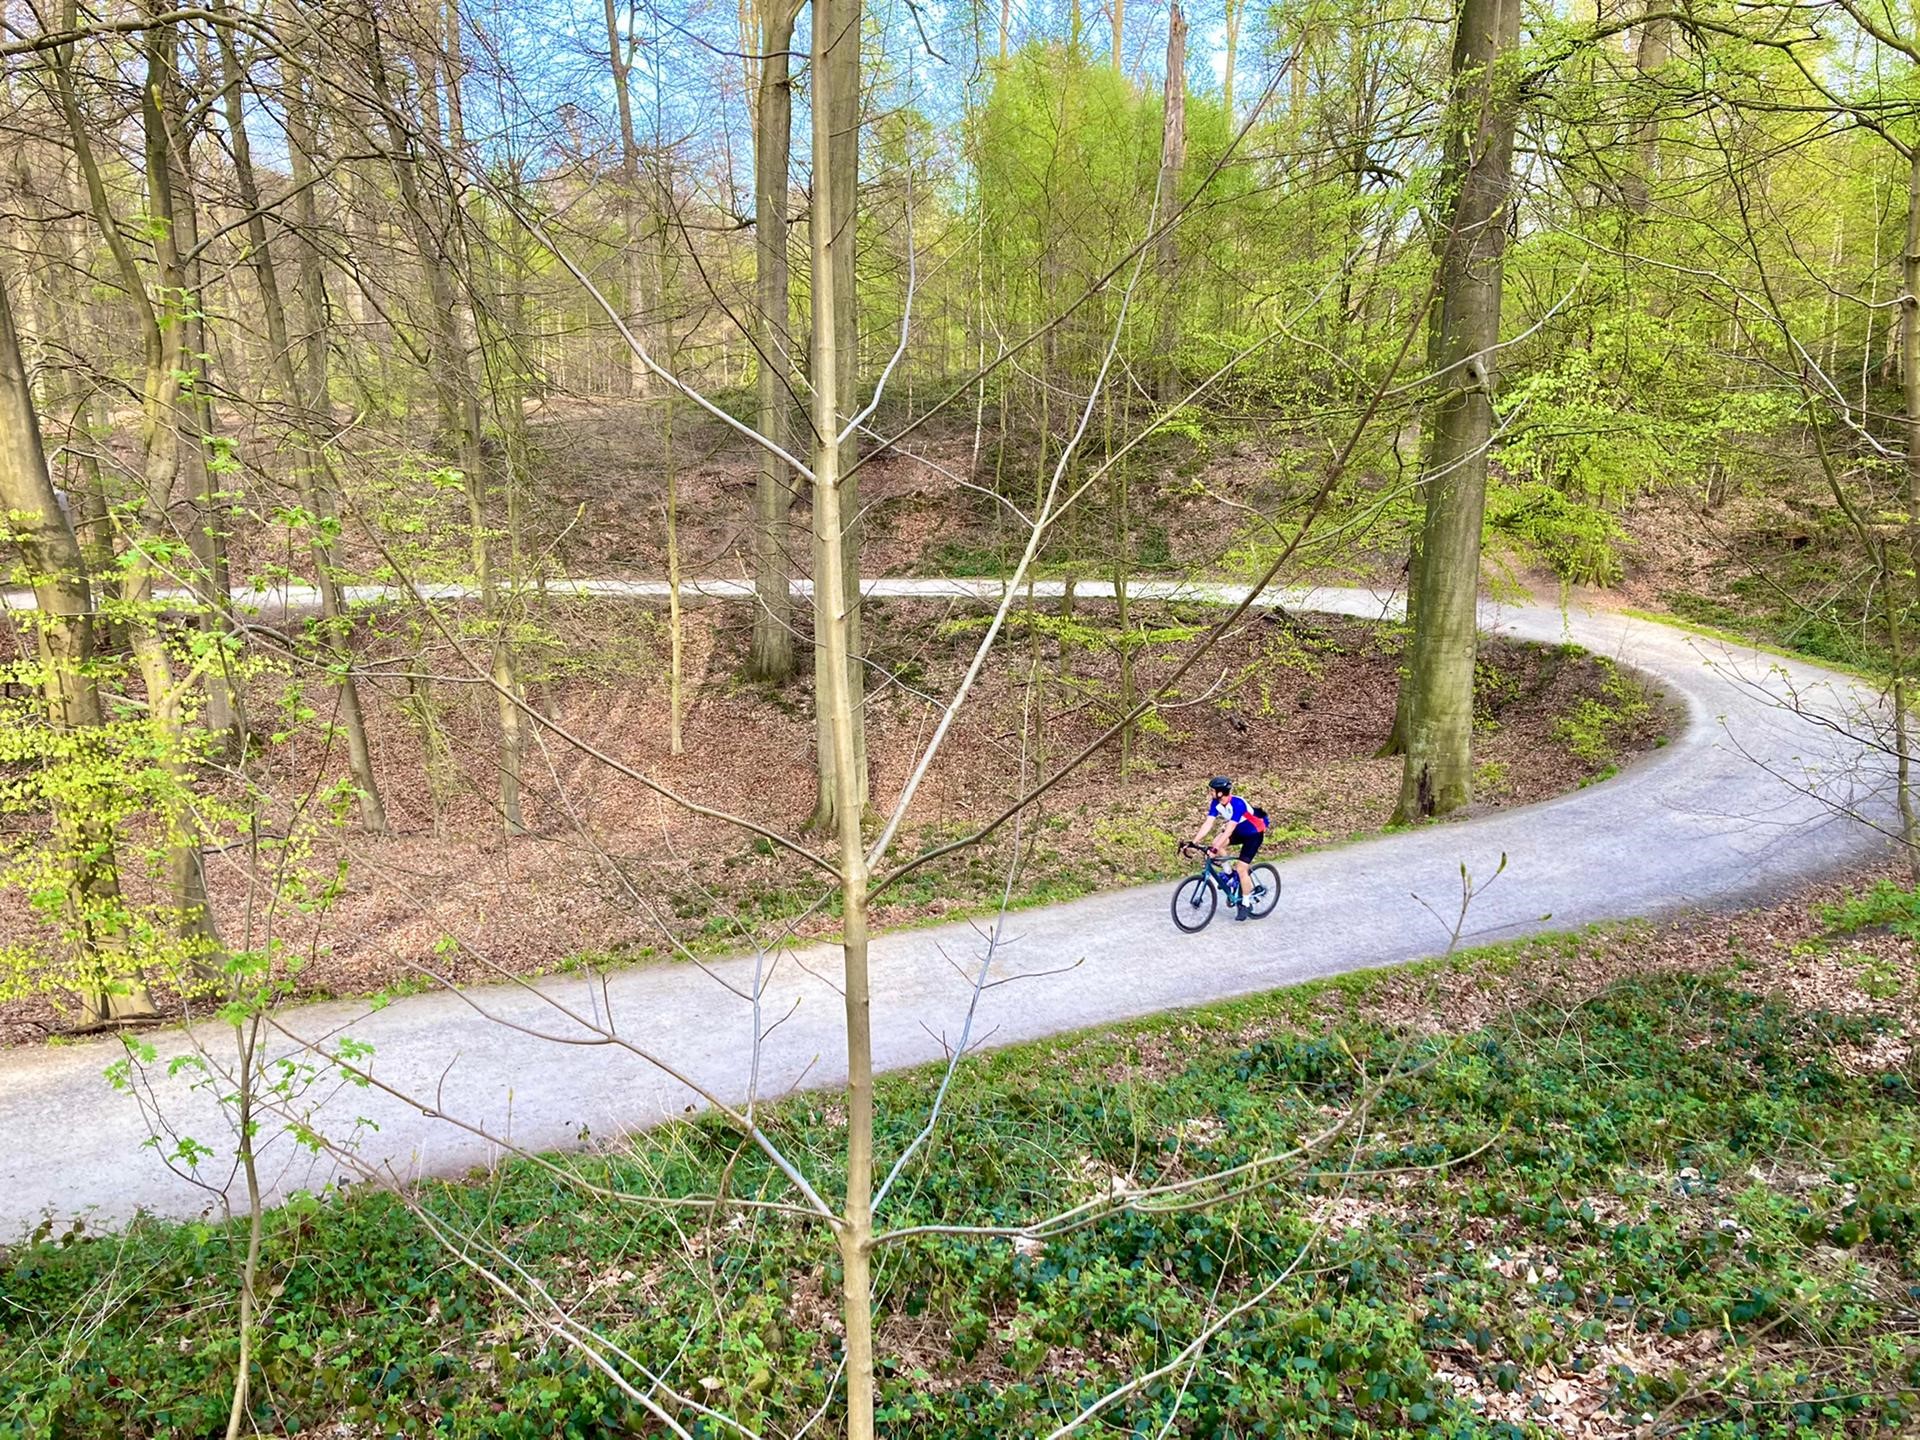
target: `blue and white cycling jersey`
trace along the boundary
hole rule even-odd
[[[1207,816],[1211,819],[1228,818],[1230,831],[1236,835],[1240,833],[1243,826],[1250,828],[1255,835],[1264,835],[1268,827],[1268,821],[1263,812],[1251,807],[1247,801],[1237,795],[1226,798],[1226,809],[1223,813],[1221,798],[1216,796],[1210,802]]]
[[[1248,817],[1250,810],[1248,803],[1238,795],[1226,797],[1227,808],[1226,817],[1235,828]],[[1208,818],[1213,819],[1223,818],[1221,797],[1215,796],[1209,803]]]

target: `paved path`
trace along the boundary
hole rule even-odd
[[[1460,865],[1485,878],[1507,854],[1507,874],[1472,906],[1466,944],[1611,919],[1741,903],[1868,857],[1886,843],[1871,826],[1835,817],[1836,797],[1889,824],[1884,771],[1867,748],[1778,704],[1789,687],[1831,717],[1858,705],[1844,679],[1615,614],[1487,604],[1485,628],[1539,642],[1569,639],[1655,675],[1686,703],[1689,723],[1674,741],[1605,783],[1534,806],[1288,859],[1280,910],[1261,925],[1217,924],[1198,939],[1174,931],[1164,884],[1111,893],[1012,916],[995,974],[1073,969],[987,990],[975,1031],[999,1045],[1434,954],[1448,939],[1416,894],[1446,913],[1458,902]],[[343,1033],[375,1046],[372,1068],[381,1081],[528,1148],[561,1147],[684,1113],[693,1095],[627,1051],[542,1041],[487,1021],[456,995],[406,998],[377,1013],[358,1003],[319,1004],[288,1012],[286,1029],[311,1042]],[[169,1173],[150,1148],[140,1109],[101,1080],[118,1042],[0,1051],[0,1240],[49,1215],[111,1225],[140,1210],[196,1216],[219,1200]],[[673,1059],[695,1081],[734,1101],[746,1096],[752,1006],[689,964],[620,970],[607,991],[622,1034]],[[981,935],[966,923],[881,936],[873,946],[874,1050],[886,1069],[938,1059],[960,1030],[970,986],[955,970],[981,954]],[[781,958],[766,981],[763,1015],[786,1017],[762,1048],[760,1094],[843,1081],[845,1058],[834,950],[819,946]],[[458,1173],[493,1158],[488,1141],[378,1093],[352,1088],[331,1097],[315,1122],[338,1138],[365,1116],[358,1154],[400,1175]],[[223,1182],[232,1151],[231,1126],[211,1098],[164,1074],[164,1061],[191,1049],[179,1031],[150,1036],[160,1055],[151,1092],[175,1127],[216,1151],[201,1173]],[[277,1196],[324,1182],[334,1171],[277,1134],[264,1146],[265,1175]],[[555,1032],[571,1028],[536,997],[509,986],[468,993],[498,1015]],[[1393,601],[1361,590],[1277,596],[1290,605],[1365,616],[1391,612]],[[894,596],[999,593],[991,582],[876,581],[869,592]],[[590,1011],[596,995],[581,977],[542,981],[550,994]],[[719,963],[713,973],[743,994],[752,991],[752,959]],[[640,598],[664,592],[644,582],[605,582],[581,589]],[[1167,585],[1146,592],[1222,600],[1226,589]],[[740,583],[704,582],[706,594],[742,594]],[[224,1055],[231,1037],[203,1034]],[[312,603],[296,592],[273,603]]]

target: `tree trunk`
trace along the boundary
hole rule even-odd
[[[265,1200],[257,1162],[256,1141],[262,1132],[254,1117],[257,1087],[264,1077],[257,1062],[262,1016],[255,1014],[235,1026],[238,1059],[237,1084],[233,1097],[235,1130],[247,1198],[248,1238],[238,1289],[237,1343],[238,1351],[225,1440],[239,1440],[250,1417],[250,1402],[259,1274],[264,1227]]]
[[[860,593],[860,522],[857,480],[849,471],[860,451],[858,436],[837,437],[858,410],[858,319],[855,275],[861,84],[861,0],[815,0],[814,25],[825,30],[825,48],[819,55],[833,70],[829,76],[816,69],[818,94],[825,97],[826,113],[815,125],[814,214],[820,215],[823,195],[835,230],[830,245],[815,255],[832,261],[831,331],[811,339],[816,370],[823,344],[834,351],[834,417],[823,432],[816,415],[814,445],[832,445],[835,505],[813,509],[816,631],[815,666],[816,698],[829,694],[827,649],[817,633],[827,614],[826,569],[836,565],[847,604],[836,624],[844,624],[844,686],[849,697],[849,744],[844,756],[832,733],[836,722],[825,708],[816,708],[817,750],[820,785],[813,826],[831,834],[840,829],[839,803],[848,793],[857,798],[856,830],[866,808],[869,796],[864,720],[864,682]],[[827,165],[820,168],[820,146],[831,146]],[[843,778],[836,769],[845,761],[853,766],[852,774]]]
[[[788,0],[765,0],[761,46],[763,55],[755,117],[755,339],[759,357],[756,384],[757,428],[765,438],[784,449],[790,442],[791,396],[790,276],[788,250],[788,218],[792,109],[790,48],[798,10]],[[788,466],[763,447],[756,479],[752,538],[756,602],[748,671],[757,678],[778,684],[794,673],[793,625],[788,547],[793,488]]]
[[[622,258],[625,322],[633,335],[644,335],[653,309],[647,241],[650,230],[641,189],[640,156],[633,119],[630,86],[632,37],[620,33],[615,0],[605,0],[604,9],[610,68],[617,104],[621,145],[621,208],[624,247]],[[627,386],[629,395],[643,399],[652,395],[653,377],[638,353],[630,347],[622,347],[627,356]]]
[[[253,166],[241,70],[230,29],[218,25],[228,134],[239,200],[248,214],[247,237],[274,374],[294,417],[290,439],[297,492],[307,516],[306,530],[321,610],[320,639],[335,690],[339,724],[345,740],[364,827],[371,833],[385,833],[388,827],[374,771],[348,642],[349,626],[332,552],[337,515],[325,458],[316,447],[327,403],[327,356],[324,327],[324,267],[314,241],[318,223],[312,188],[313,133],[301,77],[290,65],[284,77],[283,103],[287,119],[306,326],[303,349],[294,344],[261,206],[261,198]],[[303,356],[307,375],[298,373]]]
[[[58,274],[49,281],[49,323],[72,358],[62,379],[48,384],[49,401],[61,414],[65,441],[63,452],[69,463],[65,476],[74,528],[84,556],[90,587],[95,593],[112,584],[116,567],[113,526],[108,497],[108,477],[100,462],[103,438],[112,432],[101,397],[102,385],[95,375],[82,370],[79,362],[109,330],[98,300],[88,294],[89,287],[79,279],[87,274],[86,254],[65,217],[49,222],[57,246]],[[124,620],[103,617],[96,620],[93,638],[94,647],[121,654],[128,647]],[[72,192],[71,177],[63,165],[55,196],[66,217],[86,215],[85,201]]]
[[[652,170],[651,219],[644,253],[649,269],[652,296],[658,308],[653,327],[655,352],[670,372],[678,372],[680,331],[677,327],[668,246],[668,220],[674,213],[672,153],[667,148],[663,93],[656,76],[651,136],[657,152]],[[663,442],[665,541],[669,588],[670,695],[669,736],[671,755],[683,754],[684,670],[684,623],[680,585],[679,494],[674,429],[677,396],[670,388],[664,394],[660,418]],[[652,38],[655,49],[659,49],[660,37],[657,27]]]
[[[1438,392],[1423,422],[1432,429],[1409,662],[1405,768],[1396,818],[1405,821],[1450,813],[1472,801],[1471,751],[1479,578],[1488,445],[1491,437],[1517,87],[1503,63],[1519,42],[1520,0],[1462,0],[1455,43],[1443,183],[1451,193],[1451,216],[1441,262]]]
[[[1409,718],[1413,688],[1411,681],[1412,635],[1417,628],[1418,599],[1420,566],[1420,538],[1417,531],[1410,537],[1406,574],[1404,631],[1408,637],[1403,647],[1394,715],[1389,734],[1375,753],[1376,758],[1401,756],[1406,753]]]
[[[1185,72],[1187,26],[1180,3],[1176,0],[1170,10],[1166,68],[1162,147],[1156,199],[1156,223],[1166,227],[1178,204],[1178,189],[1186,155]],[[1176,354],[1180,338],[1178,293],[1179,250],[1176,232],[1169,228],[1160,238],[1156,260],[1161,284],[1158,395],[1163,402],[1172,400],[1178,391],[1179,375]]]
[[[203,635],[206,700],[203,721],[218,750],[230,756],[244,753],[244,726],[225,641],[230,626],[231,591],[227,562],[227,509],[221,468],[213,462],[214,425],[203,264],[198,255],[199,228],[186,93],[177,64],[178,33],[170,31],[163,64],[148,77],[147,98],[155,108],[159,144],[149,143],[147,162],[166,166],[166,209],[151,212],[163,228],[154,245],[161,285],[177,308],[171,322],[181,331],[178,352],[181,363],[171,429],[178,455],[177,468],[193,519],[188,537],[195,561],[191,582],[202,603],[195,623]]]
[[[343,161],[342,222],[350,257],[339,292],[347,315],[349,341],[357,350],[383,357],[387,349],[386,319],[370,299],[370,275],[382,252],[381,230],[370,201],[377,191],[363,164]]]
[[[169,522],[179,475],[179,389],[186,355],[182,355],[179,268],[173,224],[173,191],[163,93],[175,80],[175,28],[155,23],[145,30],[139,49],[147,79],[140,91],[140,127],[146,172],[146,206],[156,254],[159,307],[118,225],[75,86],[70,45],[48,53],[61,113],[86,192],[86,205],[113,262],[140,331],[140,494],[132,522],[136,535],[121,566],[121,600],[132,617],[128,636],[146,695],[147,714],[175,787],[163,820],[168,839],[165,871],[184,968],[200,970],[219,953],[219,939],[207,908],[198,821],[188,800],[190,773],[182,681],[177,682],[154,600],[154,559],[174,545]],[[68,0],[62,29],[74,29],[76,4]],[[159,14],[159,0],[148,0],[147,15]]]
[[[402,705],[403,711],[416,728],[421,744],[423,769],[428,786],[431,833],[436,839],[445,835],[452,798],[452,790],[455,768],[450,744],[444,732],[426,668],[427,656],[416,652],[407,676],[408,694]]]
[[[97,383],[90,377],[77,377],[62,395],[67,408],[67,453],[80,471],[77,485],[69,472],[68,493],[72,499],[77,536],[85,558],[89,580],[94,587],[111,586],[117,565],[108,495],[108,479],[99,459],[104,440],[111,432]],[[127,648],[126,623],[118,617],[103,618],[96,627],[95,645],[118,654]]]
[[[499,809],[507,835],[524,833],[523,794],[525,759],[529,734],[512,631],[521,577],[520,515],[524,461],[529,451],[523,399],[513,364],[502,368],[497,359],[514,351],[520,336],[518,291],[502,279],[495,261],[500,247],[487,235],[480,200],[472,201],[473,215],[453,199],[446,206],[449,275],[465,277],[454,288],[460,349],[458,373],[468,405],[467,433],[470,452],[482,470],[468,471],[467,496],[474,537],[474,564],[482,579],[482,610],[491,632],[490,670],[501,737]],[[457,156],[466,153],[462,88],[465,70],[458,5],[451,0],[436,11],[442,16],[445,50],[444,83],[448,148]],[[501,593],[499,568],[484,508],[487,478],[499,479],[506,506],[506,596]],[[481,378],[488,407],[500,435],[504,466],[499,472],[484,460]],[[513,170],[507,170],[508,186],[518,186]],[[480,376],[474,374],[474,356],[478,356]]]
[[[147,187],[147,214],[157,258],[158,304],[121,232],[92,145],[90,129],[79,107],[69,46],[49,52],[59,104],[85,188],[89,210],[112,259],[140,330],[142,351],[139,446],[141,490],[133,524],[137,534],[120,567],[121,600],[131,618],[129,639],[146,694],[148,716],[177,789],[164,819],[169,838],[166,869],[177,934],[190,966],[198,966],[218,953],[219,944],[206,903],[199,825],[186,798],[191,779],[185,730],[184,682],[177,682],[161,623],[154,606],[155,556],[167,552],[175,539],[168,527],[179,475],[178,398],[186,362],[177,310],[182,298],[173,227],[172,165],[161,92],[174,82],[176,35],[173,25],[154,23],[145,30],[140,49],[146,75],[141,94],[141,124]],[[73,29],[76,6],[67,0],[62,27]],[[158,0],[146,0],[149,18],[164,13]]]
[[[1660,137],[1659,104],[1654,78],[1670,59],[1671,19],[1663,14],[1644,18],[1638,28],[1635,61],[1637,103],[1645,108],[1633,131],[1633,147],[1623,188],[1626,209],[1635,217],[1644,216],[1650,207],[1652,182],[1658,170]],[[1647,10],[1661,9],[1659,0],[1649,0]]]
[[[669,747],[671,756],[683,754],[683,684],[684,636],[681,591],[681,572],[678,536],[678,483],[674,445],[675,394],[669,390],[663,398],[663,439],[665,482],[665,525],[669,615],[670,662],[669,671]]]
[[[1375,758],[1406,755],[1411,720],[1413,635],[1417,630],[1421,566],[1421,531],[1416,525],[1408,541],[1403,628],[1407,638],[1403,647],[1392,727]],[[1409,422],[1414,430],[1415,484],[1424,519],[1427,493],[1426,479],[1432,469],[1433,427],[1426,422],[1425,402],[1417,399]],[[1444,297],[1437,289],[1430,298],[1427,317],[1426,367],[1428,375],[1438,375],[1444,351]],[[1432,247],[1436,269],[1446,264],[1450,236],[1444,232],[1435,236]],[[1400,473],[1404,474],[1406,463],[1399,443],[1406,433],[1404,428],[1396,438],[1395,453]]]
[[[1402,756],[1406,753],[1413,688],[1411,673],[1413,647],[1412,636],[1417,631],[1421,565],[1421,532],[1417,526],[1409,536],[1405,588],[1403,629],[1406,639],[1403,647],[1392,727],[1375,758]],[[1424,423],[1422,409],[1417,405],[1409,422],[1416,432],[1414,444],[1416,489],[1421,499],[1421,514],[1425,513],[1426,476],[1431,468],[1432,427]],[[1428,316],[1427,373],[1437,373],[1442,344],[1441,308],[1437,295]],[[1399,461],[1404,474],[1405,460]],[[1397,438],[1396,459],[1400,453]]]
[[[501,733],[499,812],[509,835],[525,831],[521,803],[521,779],[524,748],[517,669],[501,608],[484,505],[488,468],[483,449],[480,396],[471,365],[469,340],[474,330],[471,307],[456,282],[452,246],[462,218],[454,202],[430,204],[418,182],[415,149],[394,105],[377,27],[368,33],[369,81],[387,131],[388,156],[426,278],[433,329],[430,367],[443,427],[461,475],[471,533],[471,551],[483,617],[494,634],[490,667],[496,686]],[[440,124],[433,57],[416,55],[421,84],[422,124],[437,138]],[[458,136],[449,141],[458,150]]]
[[[820,781],[824,797],[830,784],[841,877],[848,1120],[846,1197],[835,1231],[841,1256],[848,1440],[873,1440],[875,1388],[872,1277],[873,1085],[868,964],[867,869],[860,826],[866,799],[858,726],[859,696],[850,683],[857,658],[851,641],[858,596],[849,579],[840,432],[845,411],[854,407],[841,370],[846,329],[840,311],[854,299],[842,286],[854,240],[851,176],[838,168],[857,159],[859,0],[815,0],[812,53],[815,90],[812,111],[813,202],[809,225],[812,274],[813,503],[817,546],[815,644],[819,656]]]
[[[1906,581],[1909,602],[1920,589],[1920,517],[1920,143],[1909,147],[1908,218],[1902,265],[1903,293],[1900,318],[1903,367],[1902,386],[1906,448]],[[1911,687],[1898,607],[1889,605],[1895,666],[1893,681],[1897,798],[1910,882],[1920,888],[1920,827],[1911,780]],[[1886,582],[1890,592],[1900,581],[1890,574]]]
[[[1115,71],[1124,73],[1124,55],[1123,50],[1125,11],[1125,0],[1109,0],[1111,8],[1112,53],[1111,58],[1112,67]]]
[[[1243,0],[1225,0],[1224,20],[1225,28],[1224,85],[1223,107],[1230,132],[1235,128],[1235,77],[1238,43],[1244,8]]]
[[[205,971],[218,947],[208,906],[199,827],[185,798],[192,778],[186,734],[186,682],[177,680],[154,603],[155,569],[147,547],[160,554],[168,539],[168,519],[180,479],[183,442],[199,445],[199,436],[181,437],[182,415],[192,416],[194,407],[182,404],[181,383],[198,361],[185,351],[189,329],[180,310],[190,302],[176,237],[179,233],[173,179],[176,169],[169,114],[178,85],[176,27],[155,23],[145,33],[146,83],[141,91],[148,216],[153,227],[162,312],[149,322],[159,336],[156,365],[149,363],[143,394],[142,448],[144,456],[145,504],[140,520],[143,544],[131,547],[124,573],[122,599],[138,618],[131,643],[146,690],[149,716],[165,743],[176,790],[169,826],[175,837],[168,853],[169,891],[187,964]],[[96,207],[104,225],[114,224],[102,193]],[[149,15],[164,13],[162,0],[148,0]]]
[[[79,737],[77,763],[106,763],[105,758],[89,754],[87,732],[98,732],[104,719],[100,699],[89,665],[93,655],[93,603],[83,552],[55,493],[46,463],[41,434],[12,312],[6,276],[0,272],[0,501],[32,578],[37,610],[34,625],[48,725],[57,734]],[[66,863],[67,921],[75,950],[72,974],[80,982],[79,999],[89,1026],[157,1013],[143,983],[136,976],[116,975],[116,955],[125,952],[114,836],[98,815],[83,804],[54,809],[51,843]]]
[[[1119,713],[1128,715],[1134,707],[1136,689],[1129,584],[1134,561],[1130,522],[1128,466],[1123,462],[1114,466],[1112,500],[1113,581],[1116,605],[1116,630],[1119,646]],[[1129,725],[1120,730],[1118,753],[1118,774],[1123,783],[1129,774],[1132,756],[1133,726]],[[1102,399],[1105,412],[1105,454],[1110,462],[1113,451],[1113,400],[1110,386]]]

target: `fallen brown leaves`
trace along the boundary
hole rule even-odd
[[[379,838],[322,830],[309,868],[348,863],[345,892],[317,917],[275,904],[240,850],[210,856],[209,878],[223,934],[234,949],[275,945],[300,963],[293,994],[313,998],[544,973],[588,955],[604,962],[669,954],[675,939],[736,951],[769,937],[824,884],[793,857],[758,846],[725,822],[691,815],[545,731],[525,774],[531,834],[507,838],[493,809],[495,722],[490,696],[472,686],[435,686],[436,720],[448,757],[438,819],[419,734],[396,682],[366,684],[373,748],[395,833]],[[1165,732],[1137,736],[1128,773],[1106,752],[1061,783],[1024,833],[1041,836],[1032,875],[1074,861],[1079,884],[1112,887],[1154,877],[1167,862],[1169,834],[1192,826],[1206,775],[1229,772],[1275,817],[1274,854],[1378,828],[1398,793],[1398,761],[1373,756],[1392,716],[1397,658],[1379,631],[1359,623],[1277,614],[1248,620],[1222,643],[1186,707],[1167,712]],[[685,753],[668,754],[663,620],[654,608],[557,605],[546,619],[555,647],[531,702],[596,748],[702,803],[746,814],[779,833],[803,834],[814,803],[807,687],[776,691],[742,682],[748,615],[739,605],[694,606],[687,612]],[[874,805],[882,811],[899,796],[933,716],[922,695],[950,691],[976,642],[978,608],[931,601],[869,602],[868,629],[876,673],[911,677],[910,685],[872,683],[867,722]],[[920,827],[903,837],[906,853],[990,819],[1018,789],[1031,641],[1018,633],[1005,641],[920,794]],[[1551,736],[1554,717],[1605,683],[1594,664],[1500,642],[1486,656],[1503,679],[1482,758],[1502,775],[1489,805],[1525,803],[1551,794],[1585,773]],[[1107,726],[1120,680],[1116,649],[1044,639],[1039,650],[1044,735],[1028,770],[1080,747]],[[1012,851],[1004,840],[960,891],[938,886],[883,896],[874,917],[881,927],[921,922],[994,897]],[[308,737],[264,749],[251,772],[268,796],[299,796],[342,774],[342,755]],[[0,1044],[37,1041],[66,1022],[43,1001],[0,1004]],[[17,897],[0,897],[0,942],[46,943]],[[1140,688],[1175,664],[1177,647],[1149,645],[1139,652]],[[1113,606],[1081,601],[1075,618],[1088,627],[1112,625]],[[1136,623],[1165,626],[1179,615],[1142,604]],[[270,801],[264,823],[286,829],[291,801]],[[803,936],[832,929],[819,914],[798,927]],[[448,651],[430,662],[453,673],[460,662]]]

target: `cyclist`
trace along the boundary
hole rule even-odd
[[[1267,826],[1266,813],[1235,794],[1230,778],[1218,776],[1210,780],[1210,799],[1206,815],[1193,838],[1193,844],[1206,844],[1208,834],[1218,828],[1218,836],[1210,848],[1214,856],[1224,855],[1230,845],[1238,845],[1240,853],[1234,865],[1239,887],[1239,900],[1234,918],[1238,921],[1249,919],[1250,865],[1262,844]]]

